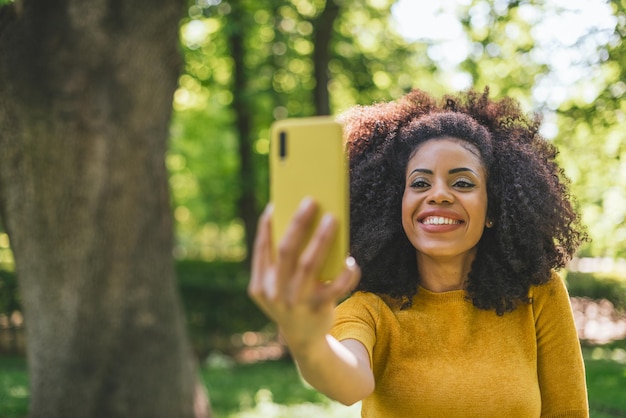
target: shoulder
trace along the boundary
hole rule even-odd
[[[353,294],[336,307],[335,312],[335,317],[331,334],[340,341],[346,339],[356,339],[363,343],[366,347],[372,347],[376,338],[376,329],[380,319],[380,306],[382,301],[376,294],[368,292],[358,291]]]
[[[359,317],[363,319],[368,318],[377,323],[380,318],[393,316],[402,308],[398,301],[386,295],[380,295],[375,293],[364,291],[357,291],[337,306],[336,310],[336,314],[339,318],[348,316],[353,317]]]
[[[380,309],[380,305],[382,301],[380,297],[374,293],[363,291],[357,291],[341,302],[337,308],[337,311],[341,313],[359,311],[364,310],[374,312],[378,312]]]
[[[543,316],[558,317],[569,317],[573,314],[568,293],[565,282],[557,272],[552,272],[550,279],[544,284],[531,287],[529,294],[534,314],[537,319]]]
[[[565,282],[558,272],[552,270],[551,276],[546,283],[539,285],[534,285],[530,287],[529,295],[534,304],[536,300],[538,301],[547,299],[568,297],[567,289],[565,283]]]
[[[375,310],[379,312],[382,310],[386,310],[393,311],[400,310],[402,305],[400,301],[384,294],[378,294],[366,291],[357,291],[343,301],[337,308],[350,309],[361,307]]]

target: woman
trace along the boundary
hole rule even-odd
[[[556,149],[538,135],[539,121],[525,115],[514,100],[491,101],[487,89],[483,95],[472,92],[437,99],[415,90],[396,102],[356,108],[344,116],[350,156],[351,190],[351,253],[344,272],[329,285],[315,280],[334,232],[334,220],[327,216],[307,243],[307,232],[316,210],[314,202],[305,199],[273,257],[270,238],[271,205],[260,218],[249,291],[252,298],[277,323],[304,378],[321,392],[348,405],[361,400],[363,417],[587,417],[588,413],[584,368],[567,292],[555,270],[563,267],[585,237],[579,228],[579,219],[571,204],[562,172],[555,163]],[[335,309],[338,300],[356,286],[355,292]]]

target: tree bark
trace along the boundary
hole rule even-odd
[[[190,417],[202,414],[200,404],[194,405],[196,375],[177,292],[171,252],[173,238],[166,170],[164,163],[172,98],[179,70],[177,33],[183,2],[167,0],[24,0],[0,8],[0,214],[11,240],[25,314],[30,382],[30,416],[37,417]]]

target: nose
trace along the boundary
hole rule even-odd
[[[433,204],[450,204],[454,202],[454,196],[451,192],[447,184],[443,184],[440,182],[438,182],[431,186],[429,198],[428,199],[428,203]]]

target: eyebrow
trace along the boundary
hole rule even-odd
[[[457,168],[454,168],[448,171],[448,174],[455,174],[455,173],[468,171],[477,175],[477,173],[473,170],[469,168],[465,167],[461,167]],[[415,172],[423,173],[428,174],[435,174],[432,170],[420,168],[415,168],[417,169],[412,170],[411,175]]]

